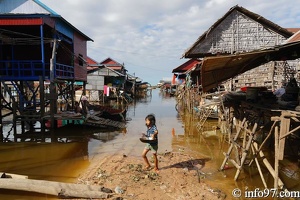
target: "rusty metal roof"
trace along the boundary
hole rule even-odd
[[[300,31],[300,28],[286,28],[287,30],[295,34],[296,33],[299,31]]]
[[[293,42],[300,41],[300,30],[297,32],[287,40],[288,43]]]
[[[88,72],[95,69],[99,68],[99,66],[103,66],[103,65],[98,63],[98,62],[93,59],[89,57],[87,57],[87,70]]]
[[[110,68],[114,70],[121,70],[125,67],[123,65],[116,61],[108,57],[109,58],[107,58],[100,63],[101,64],[105,65],[105,66]]]
[[[202,62],[200,60],[196,59],[191,59],[187,61],[181,65],[174,69],[173,69],[172,73],[183,73],[192,68],[196,65],[200,63],[198,62]]]
[[[268,49],[260,50],[234,55],[219,56],[213,57],[208,57],[204,58],[202,62],[201,73],[201,82],[203,89],[205,92],[215,87],[216,87],[224,81],[225,81],[249,70],[257,67],[270,61],[283,60],[294,60],[300,57],[300,41],[294,42],[276,46],[273,48]]]

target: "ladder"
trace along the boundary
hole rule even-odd
[[[195,110],[197,115],[199,118],[199,120],[197,122],[196,127],[199,132],[203,131],[203,129],[204,125],[207,120],[216,109],[218,109],[219,103],[220,102],[212,102],[214,103],[205,104],[201,106],[199,106],[193,109]]]

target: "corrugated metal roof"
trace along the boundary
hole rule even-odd
[[[286,28],[287,30],[293,33],[295,33],[299,31],[300,29],[300,28]]]
[[[123,66],[123,65],[116,61],[108,57],[109,58],[107,58],[101,62],[99,63],[112,66]]]
[[[38,0],[32,0],[35,2],[39,5],[46,10],[52,14],[50,15],[61,16],[58,14],[50,8]]]
[[[101,71],[106,70],[108,72],[107,75],[108,76],[126,76],[123,74],[119,73],[119,72],[114,70],[110,68],[105,66],[106,65],[99,65],[98,67],[94,67],[94,69],[88,71],[88,74],[91,74],[95,72],[96,71]]]
[[[29,18],[27,17],[34,18],[43,18],[52,17],[56,19],[57,19],[56,25],[59,25],[61,31],[65,33],[69,36],[67,29],[69,28],[78,33],[82,36],[88,41],[93,41],[92,39],[83,33],[66,20],[61,16],[54,11],[38,0],[3,0],[1,1],[0,12],[0,16],[12,18]],[[63,28],[63,26],[65,27],[67,28]]]
[[[196,65],[200,63],[198,62],[202,62],[200,60],[196,59],[191,59],[181,65],[174,69],[173,69],[172,73],[183,73],[192,68]]]
[[[3,0],[1,1],[0,12],[2,14],[41,14],[54,15],[58,15],[58,14],[54,12],[54,11],[47,7],[39,1],[37,0]]]
[[[87,61],[86,65],[87,63],[87,68],[88,72],[91,71],[92,71],[99,68],[100,66],[104,67],[104,65],[98,63],[98,62],[91,58],[87,56]]]
[[[110,58],[106,58],[106,59],[99,63],[104,65],[105,65],[105,66],[110,68],[114,70],[121,70],[125,67],[123,65]]]
[[[98,62],[91,58],[87,56],[87,64],[90,65],[94,65],[98,63]]]
[[[300,30],[297,32],[287,40],[287,43],[293,42],[300,41]]]
[[[117,66],[105,65],[108,67],[114,70],[121,70],[122,68],[122,66]]]

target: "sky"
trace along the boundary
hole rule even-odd
[[[300,28],[300,1],[272,0],[181,0],[71,0],[39,0],[44,4],[57,13],[82,32],[93,40],[88,42],[87,46],[88,52],[88,56],[98,62],[101,62],[109,57],[125,66],[129,74],[134,75],[140,78],[145,82],[155,85],[161,80],[171,80],[172,76],[172,70],[189,60],[181,57],[185,51],[195,43],[197,39],[219,19],[228,12],[231,7],[238,5],[243,7],[285,28]]]

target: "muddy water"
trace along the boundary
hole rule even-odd
[[[175,98],[163,93],[157,89],[152,91],[152,94],[136,102],[128,107],[127,118],[128,121],[126,130],[114,131],[106,131],[102,130],[81,128],[69,129],[56,133],[58,135],[57,142],[33,142],[28,139],[21,143],[6,142],[0,144],[0,172],[12,173],[25,175],[32,179],[36,179],[69,182],[75,182],[78,175],[86,169],[95,155],[100,156],[110,155],[121,152],[126,155],[135,156],[139,159],[144,146],[139,140],[140,135],[146,130],[144,118],[148,113],[155,113],[157,120],[157,125],[159,132],[159,153],[173,151],[187,154],[192,158],[206,160],[201,169],[201,181],[206,183],[213,187],[222,191],[227,194],[227,199],[234,199],[231,194],[232,190],[236,188],[243,190],[247,188],[250,190],[258,187],[263,188],[262,183],[256,171],[252,169],[246,170],[240,176],[236,183],[233,179],[236,171],[232,166],[228,165],[228,169],[222,172],[218,171],[224,158],[223,152],[227,151],[228,145],[220,131],[213,128],[217,126],[217,120],[209,120],[206,124],[204,133],[198,133],[195,120],[189,113],[182,111],[178,112],[175,108],[176,102]],[[46,195],[40,195],[9,191],[0,191],[0,199],[57,199]],[[265,172],[267,180],[272,186],[272,177]],[[9,131],[9,125],[6,125],[6,130]],[[195,183],[198,181],[195,177]]]

